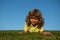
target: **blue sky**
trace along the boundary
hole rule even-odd
[[[30,10],[34,9],[35,8],[39,9],[40,11],[41,9],[42,15],[44,18],[45,19],[44,30],[60,30],[60,0],[0,0],[0,30],[23,30],[24,29],[24,25],[26,16]]]

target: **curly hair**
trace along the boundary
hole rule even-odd
[[[28,15],[26,16],[26,20],[25,20],[27,25],[30,26],[31,22],[30,23],[30,18],[33,18],[38,19],[38,25],[37,23],[38,27],[39,28],[43,27],[44,23],[44,18],[42,16],[41,11],[37,9],[32,9],[34,10],[29,11]]]

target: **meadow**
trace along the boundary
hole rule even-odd
[[[56,30],[52,31],[53,30],[49,31],[52,32],[52,35],[43,35],[39,33],[28,33],[30,32],[24,33],[23,30],[0,30],[0,40],[60,40],[60,31],[54,31]]]

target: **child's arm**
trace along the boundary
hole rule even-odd
[[[24,28],[24,32],[28,32],[28,28],[26,23],[25,22]]]
[[[41,34],[46,35],[52,35],[52,33],[50,32],[45,32],[43,28],[44,27],[41,27],[40,32]]]
[[[24,28],[24,32],[18,32],[18,34],[22,34],[28,32],[28,28],[25,22]]]
[[[40,33],[43,34],[44,30],[43,26],[42,28],[41,26]]]

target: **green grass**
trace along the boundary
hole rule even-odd
[[[60,40],[60,31],[49,31],[53,33],[52,34],[51,36],[47,35],[43,35],[39,33],[31,33],[27,32],[29,33],[24,33],[23,30],[6,30],[4,31],[0,30],[0,40]],[[23,34],[22,34],[19,32],[23,32]]]

